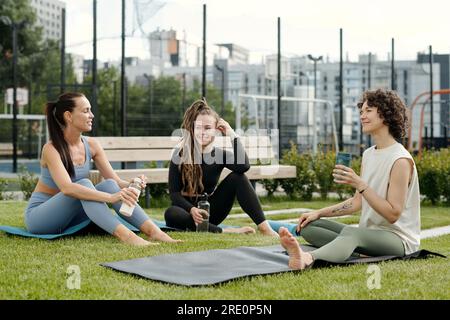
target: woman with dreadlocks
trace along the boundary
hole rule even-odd
[[[202,210],[196,207],[201,195],[206,193],[210,203],[209,232],[218,233],[255,233],[254,229],[250,227],[232,228],[222,228],[218,226],[228,215],[236,198],[243,210],[247,213],[257,226],[259,231],[265,235],[278,236],[266,220],[256,193],[245,173],[250,167],[248,158],[238,136],[227,122],[219,117],[217,113],[203,99],[196,101],[186,110],[181,128],[183,133],[180,146],[174,152],[169,169],[169,191],[172,202],[172,206],[165,211],[165,219],[168,226],[184,230],[195,231],[198,224],[203,222]],[[230,138],[233,148],[233,152],[214,147],[214,140],[217,131]],[[230,169],[231,173],[222,181],[218,184],[221,173],[224,168]]]

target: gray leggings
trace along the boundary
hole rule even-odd
[[[400,237],[389,231],[364,228],[350,226],[334,221],[323,219],[319,219],[308,224],[300,233],[303,238],[318,249],[310,252],[315,260],[321,260],[338,263],[343,262],[349,258],[354,252],[370,256],[381,256],[385,255],[404,256],[405,254],[403,243]]]
[[[116,216],[112,213],[106,203],[95,201],[82,200],[67,196],[60,192],[53,196],[44,193],[34,192],[31,197],[27,208],[25,212],[25,223],[28,231],[37,234],[57,234],[61,233],[66,229],[87,220],[91,220],[98,226],[107,232],[112,234],[120,223]],[[112,194],[120,191],[120,188],[114,180],[108,179],[94,186],[90,180],[86,178],[78,180],[76,183],[92,189]],[[137,204],[131,217],[120,216],[132,225],[139,229],[145,221],[149,218],[142,208]],[[112,205],[115,211],[119,214],[121,202],[118,202]]]

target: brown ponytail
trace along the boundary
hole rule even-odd
[[[78,93],[65,93],[59,96],[57,100],[47,102],[45,110],[47,121],[48,130],[50,135],[50,138],[54,146],[59,153],[64,166],[71,177],[74,177],[75,172],[68,145],[64,137],[63,129],[64,129],[66,125],[63,114],[67,111],[72,112],[76,105],[76,98],[86,97],[82,93]]]

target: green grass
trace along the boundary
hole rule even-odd
[[[0,246],[2,256],[0,260],[0,299],[244,299],[420,299],[450,299],[450,267],[449,259],[433,258],[425,260],[384,262],[377,265],[381,268],[381,289],[368,290],[367,285],[367,265],[314,269],[304,272],[290,272],[266,276],[259,276],[241,279],[215,286],[207,286],[191,288],[160,283],[121,273],[99,266],[100,263],[162,254],[244,246],[260,246],[278,244],[278,240],[256,235],[204,234],[174,232],[172,236],[186,241],[180,244],[163,244],[157,247],[137,248],[121,244],[114,238],[108,235],[91,234],[71,237],[50,241],[9,236],[0,231]],[[23,226],[23,211],[27,202],[3,201],[0,204],[0,224]],[[430,250],[448,254],[450,250],[450,234],[435,238],[422,241],[422,247]],[[79,265],[81,272],[81,290],[69,290],[66,286],[67,268],[72,265]],[[423,217],[430,215],[439,220],[448,212],[448,208],[423,207],[422,212]],[[148,210],[152,217],[162,219],[163,208]],[[311,207],[317,204],[313,202],[300,204],[296,207]],[[234,225],[238,220],[232,220]]]

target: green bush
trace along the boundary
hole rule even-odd
[[[333,190],[334,186],[332,171],[334,169],[335,161],[335,152],[328,152],[318,151],[314,158],[313,166],[316,177],[316,181],[319,188],[319,192],[322,200],[326,200],[329,192]]]
[[[280,185],[281,184],[279,180],[277,179],[264,179],[260,181],[260,182],[264,188],[268,193],[267,195],[268,197],[272,197],[274,193]]]
[[[6,200],[6,198],[4,194],[4,192],[6,189],[8,185],[8,183],[6,179],[0,178],[0,200]]]
[[[155,184],[153,183],[148,185],[148,186],[150,190],[150,194],[152,198],[156,198],[167,197],[168,193],[168,183],[159,183]],[[147,164],[144,165],[145,168],[158,168],[157,163],[156,161],[152,161]],[[169,162],[168,161],[164,161],[162,167],[167,168],[169,164]]]
[[[421,157],[416,156],[415,160],[418,173],[421,194],[425,195],[425,200],[429,201],[434,205],[441,201],[441,197],[445,199],[446,204],[450,204],[450,188],[449,184],[450,174],[450,153],[448,148],[439,151],[433,150],[423,150]]]
[[[313,159],[311,155],[307,153],[299,154],[296,145],[291,142],[291,148],[283,154],[282,161],[283,164],[292,165],[296,165],[296,178],[292,179],[282,179],[280,183],[288,196],[292,198],[296,197],[297,195],[303,200],[308,201],[312,199],[312,195],[316,188],[315,184],[316,176],[313,167]]]
[[[335,152],[325,152],[319,151],[315,156],[305,153],[299,154],[296,146],[291,143],[291,148],[283,153],[281,163],[289,165],[295,165],[297,169],[297,178],[274,180],[263,180],[262,184],[271,196],[278,185],[281,185],[287,195],[291,198],[295,198],[299,197],[303,200],[310,200],[312,197],[312,192],[318,189],[323,200],[327,198],[328,193],[332,191],[336,192],[341,200],[354,195],[355,189],[347,185],[342,185],[334,183],[332,173],[335,163]],[[450,148],[438,150],[424,150],[420,159],[416,155],[415,160],[419,178],[419,182],[421,194],[425,196],[425,200],[429,201],[434,205],[442,201],[447,205],[450,205]],[[351,168],[360,176],[362,157],[352,157]]]
[[[27,171],[25,167],[21,166],[18,174],[21,191],[23,192],[25,201],[26,200],[30,200],[29,199],[34,190],[39,179],[39,177],[37,176],[32,172]]]
[[[445,204],[449,206],[450,206],[450,148],[446,148],[448,149],[441,149],[440,153],[440,157],[442,162],[442,177],[441,179],[442,183],[442,194],[445,200]]]

